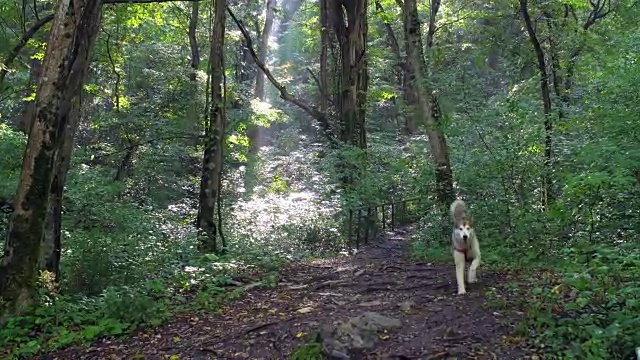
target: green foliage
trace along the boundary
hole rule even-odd
[[[232,258],[221,258],[214,262],[207,257],[183,267],[183,271],[177,271],[170,275],[143,281],[136,286],[126,286],[108,287],[98,296],[89,297],[54,294],[44,288],[40,289],[41,299],[38,307],[26,310],[23,315],[10,317],[0,331],[0,356],[4,359],[16,359],[48,352],[71,345],[87,345],[100,338],[122,335],[144,327],[154,327],[163,323],[177,312],[217,311],[222,304],[243,297],[245,293],[243,288],[229,288],[231,270],[237,265]],[[268,286],[277,281],[277,274],[271,273],[266,275],[262,282]]]
[[[318,360],[325,359],[326,357],[323,350],[320,335],[317,333],[313,333],[312,335],[308,335],[304,337],[304,342],[299,345],[293,350],[289,356],[289,360]]]
[[[526,322],[520,329],[523,335],[536,335],[535,342],[548,352],[558,354],[566,358],[599,358],[626,359],[632,357],[640,339],[637,329],[640,324],[637,314],[640,310],[640,286],[637,257],[631,255],[637,245],[630,244],[619,246],[585,244],[564,252],[572,265],[561,278],[555,277],[533,281],[528,289],[519,288],[517,295],[533,300],[527,305]]]
[[[8,125],[0,123],[0,197],[10,198],[17,185],[22,166],[22,157],[27,139],[25,135],[19,132],[12,130]]]

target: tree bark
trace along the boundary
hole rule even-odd
[[[535,30],[528,11],[528,0],[520,0],[520,11],[523,18],[528,35],[535,52],[540,80],[540,88],[543,105],[544,127],[545,136],[544,145],[544,168],[542,178],[542,206],[546,209],[550,200],[551,192],[551,181],[552,151],[553,121],[552,123],[552,105],[550,93],[549,77],[547,71],[547,64],[545,59],[545,55]]]
[[[190,90],[192,103],[188,110],[188,118],[191,125],[194,136],[191,140],[193,146],[197,146],[200,141],[201,126],[199,114],[200,104],[198,94],[198,87],[197,74],[200,64],[200,52],[197,37],[197,30],[199,18],[199,2],[195,1],[191,3],[191,15],[188,30],[188,35],[191,52],[191,70],[189,77],[191,88]]]
[[[82,101],[79,96],[72,100],[72,106],[69,116],[65,138],[59,153],[59,165],[55,174],[51,187],[51,198],[45,230],[45,234],[42,249],[39,268],[50,272],[54,274],[56,283],[60,281],[60,262],[62,247],[62,211],[64,188],[68,172],[70,168],[74,145],[74,135],[78,127],[81,116],[81,107]]]
[[[224,47],[226,12],[226,0],[216,0],[214,20],[211,42],[210,62],[211,66],[211,103],[205,150],[204,151],[198,214],[197,221],[201,244],[201,249],[206,252],[218,253],[217,237],[220,230],[216,221],[216,211],[220,194],[220,178],[222,173],[225,118],[224,109],[223,84],[225,67],[224,66]]]
[[[329,34],[329,28],[327,0],[320,0],[320,15],[321,47],[320,57],[319,61],[320,65],[319,82],[319,107],[320,111],[325,112],[328,110],[328,104],[329,100],[328,96],[329,92],[328,56],[328,51],[330,39]]]
[[[340,49],[341,60],[340,95],[338,105],[341,122],[341,139],[344,143],[366,148],[365,114],[366,110],[366,94],[368,82],[368,77],[366,55],[366,40],[368,27],[366,18],[367,0],[361,0],[347,1],[343,0],[330,2],[329,12],[334,32],[337,38]]]
[[[266,0],[266,16],[264,25],[260,37],[259,58],[262,63],[266,64],[268,54],[269,40],[272,31],[274,20],[276,0]],[[250,140],[250,155],[255,155],[258,153],[261,146],[263,128],[261,126],[254,124],[250,124],[247,129],[247,133]],[[265,87],[265,76],[263,72],[258,72],[256,77],[255,90],[255,97],[263,102],[266,100]]]
[[[423,116],[431,152],[435,164],[437,193],[438,202],[443,205],[450,203],[454,199],[453,179],[446,138],[440,126],[440,115],[437,98],[433,96],[432,91],[425,81],[425,77],[428,72],[427,65],[424,60],[423,49],[420,30],[421,26],[419,19],[416,0],[404,0],[403,17],[407,63],[410,75],[409,86],[415,97],[417,106],[412,110],[417,123],[420,123]],[[427,37],[427,44],[433,47],[433,37],[435,33],[435,19],[439,6],[439,0],[432,0],[430,22]]]
[[[3,315],[18,312],[32,302],[38,275],[38,268],[47,217],[52,195],[52,183],[60,165],[59,156],[69,132],[72,139],[76,129],[69,129],[70,115],[73,99],[79,94],[88,68],[90,55],[100,23],[102,2],[98,0],[61,0],[58,5],[43,62],[43,77],[37,89],[35,118],[31,129],[25,153],[19,186],[15,198],[15,211],[11,217],[4,255],[0,269],[0,295],[7,305],[2,311]]]
[[[259,58],[262,63],[267,63],[269,40],[272,31],[274,20],[274,9],[276,5],[276,0],[266,0],[266,17],[264,26],[261,33],[261,42],[259,50]],[[256,78],[255,95],[260,101],[264,101],[266,99],[265,94],[265,74],[259,71]]]

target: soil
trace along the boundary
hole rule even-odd
[[[99,341],[89,348],[69,348],[39,358],[42,359],[287,359],[293,351],[311,335],[328,325],[334,329],[362,314],[378,314],[401,322],[399,327],[382,330],[376,334],[373,344],[350,351],[350,359],[536,359],[524,342],[512,335],[519,316],[516,310],[496,310],[487,299],[487,291],[500,292],[500,286],[508,275],[478,270],[479,283],[467,285],[467,294],[457,296],[453,264],[418,263],[411,260],[407,253],[409,227],[387,234],[355,255],[295,264],[282,271],[278,285],[273,288],[257,288],[250,290],[244,298],[230,302],[216,314],[181,314],[164,326],[122,338]]]

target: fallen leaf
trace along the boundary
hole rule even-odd
[[[298,338],[300,338],[306,334],[304,332],[300,332],[295,336]]]
[[[312,307],[304,307],[299,309],[295,312],[303,314],[305,313],[308,313],[314,310],[313,309]]]

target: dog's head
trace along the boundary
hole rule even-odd
[[[472,218],[465,216],[461,216],[455,220],[454,225],[454,230],[455,238],[463,240],[466,243],[469,239],[471,235],[472,229]]]

